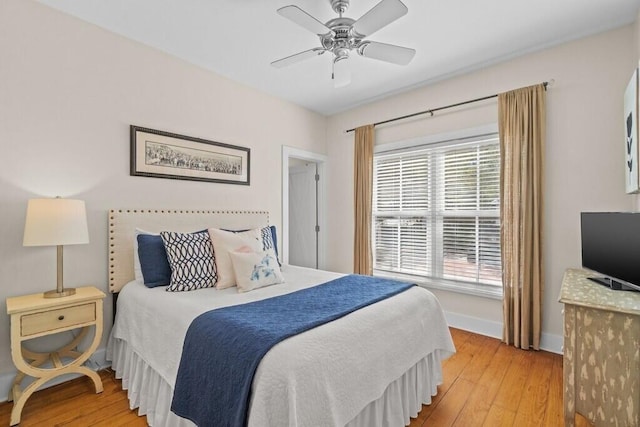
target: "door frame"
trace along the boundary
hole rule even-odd
[[[321,178],[318,184],[318,224],[320,228],[318,235],[318,269],[324,269],[326,261],[325,253],[326,249],[326,166],[328,156],[324,155],[284,145],[283,144],[282,149],[282,238],[281,247],[283,264],[288,264],[289,260],[289,159],[294,158],[313,162],[317,164],[318,172]]]

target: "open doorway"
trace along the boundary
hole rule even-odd
[[[282,243],[283,259],[285,263],[312,268],[324,268],[324,240],[325,226],[324,221],[325,179],[324,175],[326,156],[285,146],[283,150],[282,192],[283,234]]]
[[[318,188],[319,176],[317,163],[312,161],[290,158],[289,163],[289,253],[289,264],[318,269],[318,236],[319,232],[318,215]]]

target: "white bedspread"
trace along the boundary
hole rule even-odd
[[[352,313],[342,318],[278,343],[263,359],[254,378],[248,426],[339,426],[347,424],[370,402],[382,396],[387,386],[430,353],[438,352],[443,359],[455,351],[441,308],[433,294],[419,286]],[[282,266],[286,283],[239,294],[235,288],[222,290],[208,289],[177,293],[165,292],[164,287],[149,289],[136,282],[126,285],[119,295],[117,318],[110,337],[126,341],[170,386],[174,386],[185,334],[193,318],[211,309],[254,301],[312,286],[343,275],[291,266]]]

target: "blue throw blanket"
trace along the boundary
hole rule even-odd
[[[241,305],[221,308],[207,312],[194,319],[186,334],[171,407],[173,412],[196,423],[200,427],[245,426],[252,382],[256,370],[262,358],[274,345],[287,338],[344,316],[356,310],[402,292],[413,286],[403,282],[358,275],[349,275],[314,287],[267,299]]]

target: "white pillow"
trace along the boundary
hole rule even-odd
[[[217,274],[216,289],[224,289],[236,285],[234,269],[229,253],[232,251],[241,251],[258,252],[262,251],[263,246],[262,237],[260,229],[254,229],[241,232],[233,232],[212,228],[208,230],[213,246]]]
[[[283,283],[284,280],[276,258],[272,252],[245,252],[233,251],[229,253],[234,269],[238,292],[245,292],[266,286]]]

